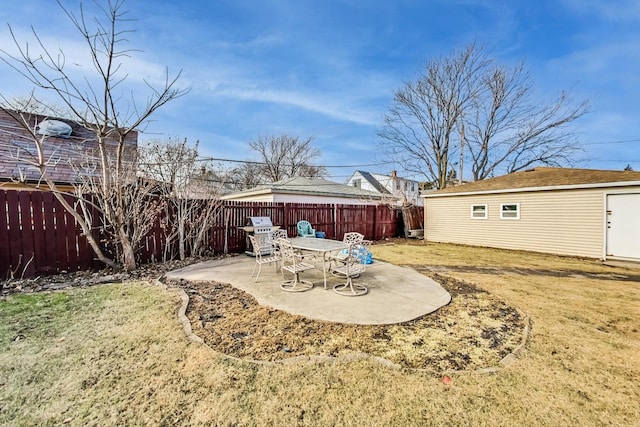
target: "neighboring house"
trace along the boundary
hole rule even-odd
[[[432,192],[425,195],[425,238],[429,241],[454,243],[598,258],[640,261],[640,172],[538,167],[533,169]]]
[[[423,206],[423,200],[420,196],[419,182],[404,178],[398,177],[395,170],[391,172],[391,175],[385,175],[366,172],[367,171],[356,170],[352,176],[347,181],[347,185],[378,193],[384,196],[391,196],[395,203],[400,205],[405,204],[412,204],[418,206]]]
[[[79,174],[96,174],[97,154],[98,145],[94,133],[70,120],[49,117],[28,113],[27,117],[31,127],[40,138],[43,131],[48,133],[43,142],[43,152],[48,163],[47,174],[57,184],[67,184],[76,182]],[[20,189],[47,186],[40,182],[40,171],[32,164],[36,157],[36,151],[32,136],[6,112],[0,108],[0,184],[5,189]],[[131,131],[127,137],[126,143],[127,147],[133,150],[137,149],[137,132]],[[117,143],[114,141],[110,144],[115,147]]]
[[[294,177],[269,184],[261,185],[248,190],[223,196],[223,200],[262,202],[314,203],[349,204],[375,204],[386,203],[391,199],[378,193],[326,180],[298,177]]]
[[[222,196],[234,193],[235,189],[212,171],[201,171],[203,172],[191,174],[187,179],[179,179],[177,184],[172,194],[181,199],[218,199]]]

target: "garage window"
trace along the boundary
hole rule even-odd
[[[488,209],[487,204],[474,204],[472,205],[471,206],[471,219],[487,219],[488,217]]]
[[[501,209],[500,218],[503,219],[513,219],[517,220],[520,219],[520,210],[519,203],[505,203],[501,205],[500,211]]]

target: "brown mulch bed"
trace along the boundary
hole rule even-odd
[[[521,312],[474,285],[439,275],[430,275],[452,295],[452,302],[439,310],[416,320],[395,325],[353,325],[314,320],[260,305],[252,296],[227,284],[212,282],[164,281],[167,285],[183,288],[190,298],[187,312],[193,331],[215,350],[238,358],[265,361],[274,361],[300,356],[321,356],[338,357],[362,353],[383,358],[402,367],[431,370],[440,372],[479,369],[497,366],[501,359],[516,349],[522,342],[527,321]]]
[[[435,312],[409,322],[395,325],[360,326],[313,320],[260,305],[252,296],[227,284],[212,282],[163,281],[169,286],[182,288],[190,298],[187,312],[193,331],[215,350],[238,358],[262,361],[275,361],[300,356],[319,356],[336,357],[365,354],[381,357],[401,367],[423,369],[440,372],[481,369],[499,365],[500,360],[513,351],[522,343],[527,320],[517,309],[472,284],[459,281],[449,277],[432,273],[425,267],[422,271],[442,285],[452,296],[452,302]],[[147,265],[129,273],[107,270],[96,272],[82,272],[2,282],[0,296],[18,293],[29,293],[114,282],[147,280],[151,281],[163,276],[165,272],[206,259],[189,260]]]

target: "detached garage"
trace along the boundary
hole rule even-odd
[[[538,168],[428,193],[425,197],[425,239],[431,241],[523,250],[606,259],[640,261],[640,172],[538,167]]]
[[[222,200],[257,202],[308,203],[364,205],[372,205],[397,202],[396,197],[366,190],[356,187],[325,180],[302,177],[294,177],[272,183],[258,186],[251,189],[223,196]]]

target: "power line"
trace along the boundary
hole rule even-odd
[[[215,161],[235,163],[251,164],[262,165],[268,164],[268,162],[253,161],[243,160],[227,159],[210,157],[200,157],[195,161]],[[307,165],[311,167],[324,168],[355,168],[359,167],[380,166],[386,163],[379,163],[366,164],[350,165]],[[283,166],[292,166],[287,164],[283,164]]]
[[[622,159],[607,159],[597,158],[597,160],[602,161],[610,162],[629,163],[633,163],[640,162],[640,160],[628,159],[620,160]]]
[[[620,140],[608,141],[592,142],[584,143],[581,145],[595,145],[616,144],[620,144],[634,142],[640,142],[640,139],[631,139],[627,140]]]

